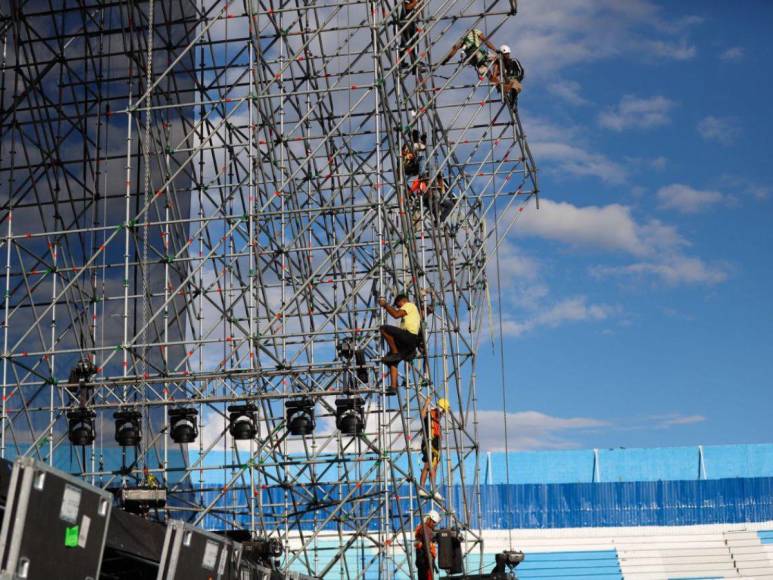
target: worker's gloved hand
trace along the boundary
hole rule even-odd
[[[384,307],[387,303],[386,299],[384,297],[380,297],[379,296],[378,301],[379,306]]]

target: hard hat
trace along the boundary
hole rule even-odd
[[[499,51],[504,54],[510,54],[511,52],[511,50],[509,46],[504,44],[500,46]]]
[[[432,510],[428,512],[427,517],[435,523],[439,523],[441,518],[439,513],[435,510]]]
[[[448,412],[450,409],[450,404],[448,400],[444,398],[442,398],[438,400],[437,406],[445,412]]]

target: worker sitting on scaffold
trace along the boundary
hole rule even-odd
[[[490,79],[504,97],[506,103],[515,111],[517,104],[517,97],[523,88],[521,84],[525,75],[525,71],[519,60],[511,55],[511,48],[507,45],[502,45],[499,49],[498,54],[498,58],[495,60],[490,73]]]
[[[442,438],[441,422],[442,416],[449,411],[450,405],[447,399],[443,398],[439,399],[436,407],[430,409],[431,397],[427,398],[420,412],[422,423],[422,459],[424,464],[421,475],[418,493],[422,497],[431,497],[425,488],[428,477],[433,491],[432,497],[439,502],[444,498],[436,491],[436,473],[440,458]]]

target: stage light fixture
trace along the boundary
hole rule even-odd
[[[228,406],[229,418],[229,434],[236,440],[247,440],[252,439],[256,436],[258,431],[257,427],[256,408],[251,402],[246,404]]]
[[[95,412],[87,409],[79,408],[67,412],[68,426],[68,437],[73,446],[88,446],[95,440]]]
[[[315,424],[314,401],[306,397],[287,401],[285,406],[286,414],[287,428],[291,435],[299,435],[304,436],[309,435],[314,432]]]
[[[142,439],[141,424],[142,416],[140,412],[132,410],[114,412],[113,416],[115,421],[115,439],[121,447],[126,447],[137,446]]]
[[[169,416],[170,434],[171,438],[175,443],[182,444],[187,444],[195,441],[199,433],[197,423],[197,419],[198,411],[194,408],[175,408],[168,411]]]
[[[358,435],[364,430],[365,424],[364,412],[365,402],[361,397],[349,397],[345,398],[336,399],[335,403],[336,407],[336,426],[341,433],[347,435]]]

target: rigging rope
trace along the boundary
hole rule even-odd
[[[507,424],[507,394],[505,374],[505,366],[503,336],[502,303],[500,258],[498,248],[495,248],[495,255],[498,311],[498,322],[500,367],[502,398],[502,412],[504,432],[506,484],[509,490],[510,481],[509,458],[509,440]],[[494,204],[494,226],[495,240],[498,241],[498,213],[496,204]],[[508,546],[511,551],[513,549],[512,540],[512,529],[508,526]]]
[[[143,228],[143,250],[142,262],[140,266],[142,275],[142,347],[140,365],[142,385],[146,388],[148,343],[147,338],[148,333],[147,329],[149,316],[150,303],[148,277],[148,260],[149,220],[151,219],[149,207],[150,201],[150,139],[151,117],[151,94],[149,91],[146,106],[143,151],[144,175],[144,207],[148,209]],[[146,75],[146,83],[150,91],[152,87],[153,47],[154,0],[150,0],[148,6],[148,29]],[[144,466],[144,459],[140,460],[143,443],[139,442],[135,459],[139,467]],[[150,420],[147,413],[143,411],[142,416],[146,418],[149,426]]]

